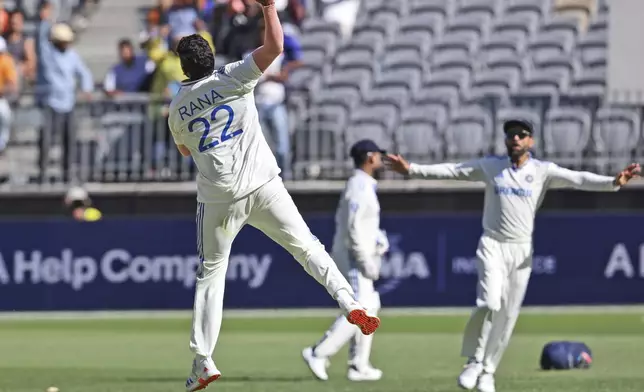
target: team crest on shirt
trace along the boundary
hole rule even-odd
[[[529,183],[532,183],[534,179],[535,178],[531,175],[529,174],[525,177],[525,181]]]

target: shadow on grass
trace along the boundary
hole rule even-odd
[[[294,382],[313,381],[312,377],[301,376],[297,377],[289,376],[271,376],[269,375],[265,376],[259,375],[261,376],[223,376],[215,383],[243,383],[266,382]],[[125,379],[126,382],[131,383],[164,383],[168,382],[177,383],[183,385],[187,378],[175,377],[162,377],[129,377]]]

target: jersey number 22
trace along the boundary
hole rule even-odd
[[[204,152],[211,149],[224,142],[243,133],[242,129],[237,130],[229,134],[228,132],[234,119],[234,113],[232,108],[227,105],[222,105],[213,109],[211,113],[210,120],[202,117],[193,119],[188,125],[188,129],[191,133],[195,131],[194,126],[199,123],[202,123],[204,127],[199,145],[199,151]],[[228,112],[228,119],[221,134],[220,139],[212,141],[206,145],[210,131],[211,123],[214,123],[218,112],[222,110]]]

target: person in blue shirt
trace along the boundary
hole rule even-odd
[[[93,79],[89,70],[79,55],[71,46],[74,39],[74,34],[71,28],[67,24],[59,23],[52,26],[49,20],[42,20],[39,26],[37,34],[37,77],[35,89],[37,103],[43,113],[43,127],[40,132],[39,143],[40,152],[39,163],[41,180],[45,180],[48,176],[46,171],[49,166],[49,150],[56,140],[62,140],[62,173],[63,181],[67,182],[71,179],[75,140],[75,131],[73,121],[73,114],[76,103],[77,80],[86,99],[90,99],[93,88]]]
[[[122,93],[135,93],[142,92],[145,83],[149,76],[155,70],[155,63],[149,59],[144,55],[137,55],[133,43],[128,39],[121,39],[118,44],[120,61],[112,67],[105,77],[103,84],[103,88],[108,95],[112,97]]]

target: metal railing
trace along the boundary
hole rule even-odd
[[[0,178],[5,180],[5,188],[17,189],[26,184],[37,185],[79,183],[135,183],[190,182],[195,178],[196,168],[190,158],[182,157],[175,147],[167,125],[167,101],[154,101],[147,95],[128,95],[112,99],[104,97],[79,102],[71,115],[63,115],[37,107],[32,99],[25,97],[13,108],[13,129],[8,148],[0,155]],[[293,123],[293,177],[294,181],[311,180],[335,180],[345,178],[353,170],[348,155],[349,146],[343,128],[330,133],[328,127],[322,127],[317,114],[306,105],[291,108],[291,119]],[[433,162],[458,159],[445,153],[438,156],[409,156],[416,161]],[[589,154],[582,162],[582,166],[597,172],[597,158]],[[500,125],[493,106],[490,111],[495,138],[500,134]],[[396,135],[391,135],[393,150],[402,152]],[[543,121],[541,121],[537,142],[543,144]],[[383,179],[399,178],[387,173]],[[640,143],[639,151],[644,151]]]

